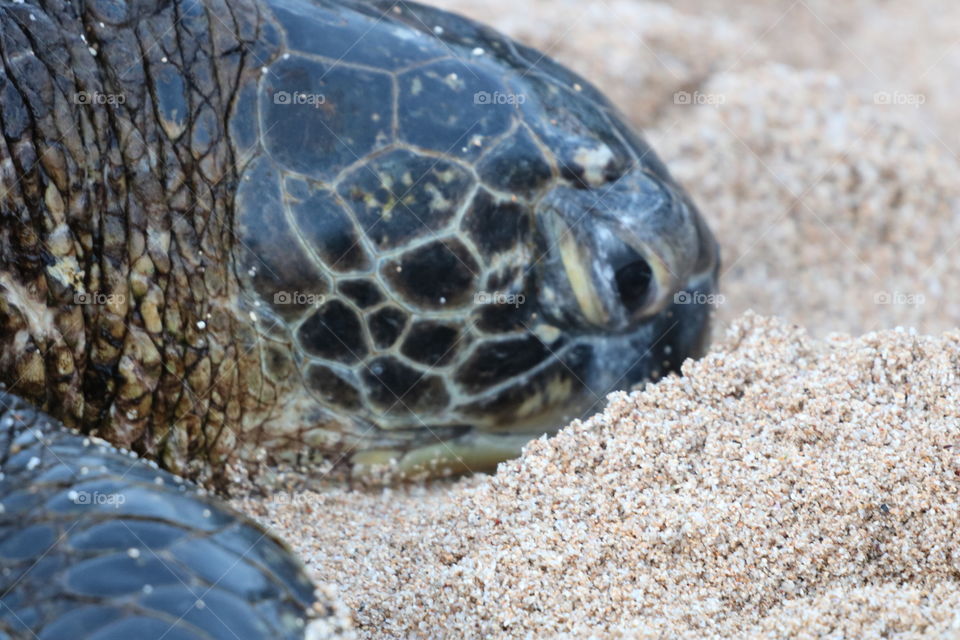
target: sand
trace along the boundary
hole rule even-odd
[[[824,0],[678,0],[668,5],[627,0],[492,0],[484,3],[444,0],[441,5],[468,13],[542,49],[594,80],[644,132],[702,208],[723,245],[725,302],[716,311],[717,344],[702,361],[686,363],[683,374],[636,392],[613,394],[605,411],[529,447],[521,459],[502,465],[497,475],[365,492],[338,487],[236,501],[290,542],[318,581],[334,591],[353,628],[340,638],[588,638],[707,637],[960,638],[958,490],[960,486],[960,299],[960,163],[958,159],[960,7],[945,0],[832,1]],[[678,91],[689,95],[700,104],[677,104]]]

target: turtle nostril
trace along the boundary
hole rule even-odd
[[[634,259],[615,270],[615,280],[621,302],[628,313],[632,315],[643,308],[648,301],[650,286],[653,275],[652,270],[648,262],[638,255]]]

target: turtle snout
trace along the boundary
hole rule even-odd
[[[668,308],[674,301],[674,296],[687,289],[691,281],[715,274],[717,259],[716,242],[694,206],[683,194],[645,174],[627,177],[604,189],[586,190],[557,186],[541,200],[537,215],[543,250],[540,272],[541,299],[547,305],[543,312],[563,326],[613,332],[628,331]]]

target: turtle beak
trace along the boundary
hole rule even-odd
[[[674,296],[692,286],[702,287],[700,280],[715,278],[718,258],[716,241],[692,203],[683,194],[642,172],[634,172],[601,189],[587,190],[558,186],[543,198],[538,218],[544,250],[541,286],[546,292],[545,301],[554,305],[545,311],[570,323],[581,324],[611,331],[624,331],[661,312],[674,302]]]

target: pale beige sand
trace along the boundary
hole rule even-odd
[[[470,14],[540,48],[594,80],[639,125],[703,209],[724,246],[723,304],[718,311],[718,345],[703,361],[686,365],[685,374],[632,395],[615,394],[605,412],[531,448],[495,476],[380,491],[323,490],[237,501],[291,542],[319,581],[334,585],[361,638],[452,637],[614,638],[703,637],[960,638],[960,453],[960,333],[948,331],[960,324],[960,137],[960,6],[947,0],[676,0],[670,6],[629,0],[437,0],[437,4]],[[877,104],[876,95],[922,96],[923,106]],[[721,105],[676,105],[678,90]],[[776,321],[743,314],[749,309],[787,319]],[[901,324],[942,338],[891,330]],[[865,337],[831,337],[835,330]]]

